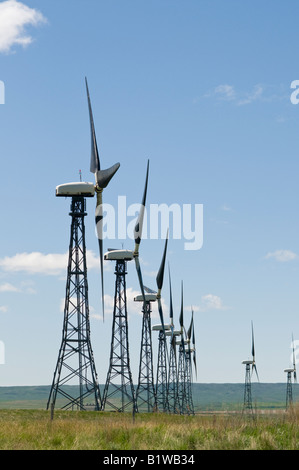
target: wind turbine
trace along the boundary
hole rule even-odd
[[[187,338],[185,351],[186,357],[185,361],[186,369],[186,405],[188,414],[194,414],[194,409],[192,393],[192,376],[193,378],[192,369],[192,364],[191,357],[192,353],[194,354],[193,359],[195,366],[196,371],[195,348],[194,322],[194,313],[192,308],[192,315],[190,324],[189,328],[187,332]],[[193,346],[191,346],[191,342],[193,342]]]
[[[251,381],[253,373],[254,371],[256,375],[259,382],[255,358],[255,352],[254,335],[253,324],[251,321],[252,339],[252,346],[251,350],[252,358],[251,360],[246,360],[241,363],[246,366],[245,381],[244,398],[243,407],[243,411],[247,410],[252,412],[253,411],[252,404],[252,398]]]
[[[146,301],[144,288],[139,261],[139,251],[142,235],[142,230],[146,198],[148,182],[149,166],[149,160],[147,166],[145,186],[143,196],[142,203],[134,232],[135,244],[135,250],[110,250],[104,255],[104,259],[116,262],[115,272],[116,276],[113,318],[111,347],[110,354],[110,362],[103,394],[102,407],[104,411],[106,404],[118,411],[123,411],[132,404],[134,413],[138,411],[131,371],[129,352],[128,329],[126,286],[126,268],[127,262],[135,259],[135,264],[142,295],[144,310],[146,309]],[[116,399],[119,393],[121,397],[121,405]]]
[[[157,293],[150,289],[144,286],[145,294],[145,300],[142,294],[135,297],[134,301],[143,303],[142,314],[142,329],[140,355],[139,370],[138,383],[136,393],[136,399],[138,410],[150,412],[155,411],[157,407],[156,396],[156,391],[154,382],[153,363],[152,341],[151,328],[151,303],[157,301]],[[144,304],[146,307],[144,310]]]
[[[293,335],[292,337],[292,352],[293,366],[292,368],[288,368],[283,371],[287,373],[287,378],[286,399],[286,409],[290,408],[293,404],[293,397],[292,378],[292,374],[294,378],[294,382],[297,383],[296,366],[294,344]]]
[[[85,77],[86,88],[88,103],[90,121],[91,141],[91,148],[90,171],[94,174],[95,178],[96,207],[95,214],[95,221],[99,248],[101,275],[101,293],[102,301],[103,319],[104,317],[104,289],[103,266],[103,200],[102,195],[103,191],[108,185],[110,181],[121,165],[117,163],[107,169],[101,169],[99,154],[96,136],[93,115],[87,79]]]
[[[168,386],[168,401],[169,411],[175,413],[179,413],[178,388],[178,377],[177,362],[176,345],[176,341],[177,337],[181,335],[181,330],[174,330],[173,311],[173,307],[172,290],[170,270],[169,268],[169,281],[170,303],[169,313],[170,319],[170,331],[166,331],[165,335],[170,338],[170,346],[169,363]]]
[[[62,339],[47,406],[53,413],[58,393],[62,395],[66,402],[63,406],[67,409],[86,409],[86,400],[90,395],[94,395],[95,409],[99,411],[101,398],[90,338],[90,329],[85,234],[86,198],[97,196],[96,214],[95,218],[99,244],[100,256],[103,314],[104,314],[103,268],[102,223],[102,192],[118,169],[119,163],[106,170],[101,169],[87,80],[85,78],[89,111],[91,134],[91,151],[90,170],[95,176],[95,184],[81,181],[81,170],[80,174],[80,182],[66,183],[56,187],[56,197],[71,197],[71,207],[70,216],[72,217],[69,250]],[[78,378],[78,389],[66,389],[65,385],[74,380]]]
[[[158,353],[157,368],[156,391],[157,407],[164,412],[168,412],[168,398],[167,394],[168,388],[167,383],[167,360],[168,358],[165,331],[170,330],[170,326],[164,324],[163,312],[161,298],[161,293],[163,285],[165,264],[168,240],[168,231],[165,243],[164,250],[160,267],[156,277],[157,289],[158,287],[157,298],[158,308],[160,319],[160,324],[152,326],[153,331],[159,331],[158,340]]]
[[[187,407],[186,394],[187,371],[186,370],[186,346],[184,336],[185,331],[184,326],[184,317],[183,296],[183,280],[181,286],[181,308],[179,320],[180,323],[181,339],[175,343],[179,346],[178,371],[178,395],[180,410],[180,414],[186,414],[188,411]]]

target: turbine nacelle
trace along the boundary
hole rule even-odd
[[[286,368],[288,369],[284,369],[284,372],[288,373],[292,373],[296,371],[295,370],[294,368]]]
[[[70,182],[72,183],[68,183],[60,185],[56,187],[56,196],[59,197],[74,197],[78,196],[85,197],[94,197],[95,193],[95,187],[93,183],[81,182]]]
[[[171,325],[161,324],[156,324],[158,325],[153,325],[152,328],[153,331],[160,331],[169,330],[171,329]]]
[[[181,335],[181,331],[179,330],[175,330],[171,331],[168,331],[164,334],[167,336],[179,336]]]
[[[139,302],[144,302],[144,299],[146,303],[151,302],[153,302],[157,300],[157,297],[155,293],[145,293],[144,296],[144,298],[142,294],[141,294],[134,297],[134,301]]]
[[[108,260],[113,261],[121,260],[128,261],[133,260],[133,252],[129,250],[113,250],[106,252],[104,255],[104,260]]]

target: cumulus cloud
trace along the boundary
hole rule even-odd
[[[264,90],[262,86],[260,85],[255,85],[255,86],[252,92],[248,93],[246,97],[238,101],[238,105],[244,105],[249,104],[258,99],[262,96]]]
[[[18,287],[10,283],[6,283],[0,284],[0,293],[16,293],[35,294],[36,290],[32,287],[31,282],[22,282],[20,287]]]
[[[277,261],[282,262],[286,262],[294,260],[298,258],[298,255],[295,253],[289,250],[276,250],[276,251],[268,253],[265,258],[268,259],[274,259]]]
[[[139,295],[140,295],[140,291],[135,289],[131,287],[127,287],[126,293],[127,299],[127,309],[128,317],[131,317],[133,315],[137,315],[142,316],[142,301],[134,302],[134,298]],[[112,317],[114,306],[114,297],[106,293],[104,297],[105,303],[105,315],[111,315]],[[160,322],[160,318],[158,310],[157,302],[152,302],[151,305],[152,310],[151,317],[154,322],[158,323]],[[169,313],[169,310],[163,298],[161,298],[162,307],[165,320],[166,324]],[[90,306],[90,317],[98,319],[102,319],[102,313],[97,313],[96,309]],[[63,310],[64,304],[64,300],[61,303],[61,310]]]
[[[66,271],[68,260],[68,252],[63,254],[45,254],[38,252],[33,252],[29,253],[20,253],[13,256],[0,259],[0,268],[6,271],[13,272],[25,272],[31,274],[60,275]],[[88,270],[89,269],[99,268],[99,259],[91,250],[87,250],[86,254]]]
[[[227,100],[234,100],[236,97],[236,93],[234,87],[230,85],[224,84],[225,85],[220,85],[216,87],[214,91],[216,95],[217,95],[221,98]]]
[[[247,105],[259,100],[271,101],[275,98],[272,96],[265,97],[265,87],[260,84],[254,85],[252,90],[248,92],[246,91],[241,91],[237,90],[233,85],[225,84],[220,84],[211,91],[204,95],[205,98],[215,98],[221,101],[229,101],[238,106]]]
[[[0,285],[0,291],[1,293],[6,292],[20,292],[20,289],[13,285],[9,283],[5,283]]]
[[[201,304],[188,307],[188,309],[193,310],[194,312],[201,311],[199,312],[204,312],[212,310],[225,310],[229,307],[226,307],[223,303],[222,299],[218,296],[214,294],[206,294],[202,296],[201,295],[200,303]]]
[[[38,26],[46,21],[45,17],[37,10],[29,7],[23,3],[16,0],[7,0],[0,3],[0,53],[9,53],[15,45],[25,47],[32,43],[33,39],[27,32],[26,28],[30,26]]]

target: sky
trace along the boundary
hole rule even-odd
[[[81,169],[83,181],[95,181],[90,171],[90,129],[84,77],[88,79],[102,167],[107,168],[119,161],[120,168],[103,193],[104,202],[118,213],[120,205],[125,203],[127,231],[111,235],[113,227],[107,223],[110,238],[104,241],[104,248],[135,248],[130,229],[142,197],[147,161],[150,161],[147,209],[161,205],[177,208],[183,218],[180,237],[170,220],[166,270],[162,292],[165,321],[169,320],[168,264],[171,272],[175,327],[179,320],[182,280],[184,288],[184,319],[188,328],[193,308],[196,340],[197,373],[193,381],[200,383],[242,383],[245,376],[243,360],[251,358],[251,321],[254,325],[256,361],[260,382],[285,382],[284,369],[290,366],[292,334],[299,360],[299,228],[298,205],[299,143],[298,67],[297,57],[299,5],[297,1],[217,0],[73,0],[65,6],[57,0],[0,1],[0,144],[1,166],[0,323],[1,355],[0,386],[51,385],[61,340],[70,224],[70,199],[55,197],[55,186],[79,180]],[[112,264],[105,263],[105,321],[102,316],[98,248],[94,224],[95,199],[88,199],[86,221],[91,338],[99,381],[105,383],[109,362],[115,274]],[[133,300],[139,289],[135,267],[133,262],[128,264],[127,285],[130,356],[133,380],[137,382],[142,318],[140,308]],[[140,245],[140,260],[145,285],[154,289],[164,247],[162,228],[154,240],[148,229]],[[192,226],[198,243],[187,249]],[[156,367],[157,337],[153,332],[154,367]],[[152,324],[160,322],[155,304],[152,314]],[[191,211],[191,226],[183,207]]]

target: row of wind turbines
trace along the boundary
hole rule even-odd
[[[117,163],[107,169],[101,168],[88,84],[85,78],[90,123],[91,141],[90,171],[95,176],[95,183],[78,182],[62,184],[56,187],[56,197],[71,197],[71,229],[62,338],[47,407],[54,412],[57,396],[63,398],[62,409],[90,409],[86,399],[92,400],[92,407],[97,410],[123,411],[131,409],[136,413],[140,410],[169,412],[185,414],[194,414],[192,394],[192,385],[193,375],[196,370],[196,353],[193,311],[188,331],[185,327],[183,303],[183,281],[181,288],[181,309],[179,319],[179,329],[175,329],[173,311],[171,277],[169,267],[170,317],[170,324],[165,324],[161,300],[168,242],[168,233],[166,238],[161,263],[156,277],[157,291],[153,291],[144,285],[139,259],[139,255],[149,176],[149,160],[147,164],[145,184],[139,214],[134,231],[135,250],[127,250],[109,249],[105,254],[103,247],[103,192],[121,165]],[[91,344],[90,329],[84,217],[86,213],[86,198],[96,197],[95,220],[98,242],[101,273],[101,298],[104,319],[104,282],[103,259],[115,262],[115,292],[109,368],[103,393],[101,393]],[[137,389],[134,388],[130,366],[126,289],[127,264],[134,261],[141,294],[134,299],[142,305],[142,329],[140,349],[140,359]],[[252,325],[252,359],[244,361],[245,369],[244,410],[252,411],[251,379],[254,372],[258,378],[255,356],[254,334]],[[293,349],[293,367],[285,370],[287,374],[287,407],[292,404],[292,375],[297,381],[296,374],[295,354]],[[153,362],[152,341],[152,332],[158,332],[158,358],[155,378]],[[157,302],[160,321],[158,325],[151,325],[151,306],[152,302]],[[67,386],[73,383],[74,379],[78,380],[78,387],[72,389]]]
[[[172,293],[170,300],[170,323],[165,325],[161,299],[166,259],[168,240],[167,234],[160,267],[156,275],[157,293],[144,285],[139,259],[139,255],[149,176],[149,160],[147,164],[145,184],[139,214],[134,231],[135,250],[111,249],[104,253],[103,246],[103,192],[121,165],[118,163],[107,169],[101,169],[88,83],[85,78],[90,122],[91,148],[90,171],[94,174],[95,183],[78,182],[62,184],[56,187],[56,197],[71,197],[71,229],[62,338],[47,407],[54,413],[57,397],[63,399],[62,409],[90,409],[90,399],[94,410],[102,410],[123,411],[132,409],[134,413],[140,410],[170,412],[184,414],[194,414],[192,395],[192,360],[196,372],[195,340],[193,312],[189,327],[187,331],[184,324],[183,297],[183,281],[181,298],[180,328],[175,330],[173,318]],[[90,337],[90,330],[84,218],[86,217],[85,199],[96,196],[95,220],[98,241],[101,273],[101,290],[103,317],[104,319],[104,284],[103,259],[115,262],[115,292],[109,367],[103,394],[100,390]],[[133,300],[141,303],[143,314],[138,384],[135,391],[130,366],[126,288],[127,264],[134,261],[141,294]],[[155,380],[152,349],[152,332],[158,332],[158,358]],[[151,302],[157,302],[160,321],[158,325],[151,325]],[[79,382],[78,387],[69,387],[75,380]],[[169,270],[170,293],[171,289],[170,268]]]
[[[245,384],[244,393],[243,408],[243,412],[248,412],[253,414],[252,395],[252,390],[251,383],[254,372],[259,382],[259,376],[257,370],[255,355],[255,348],[254,333],[253,324],[251,321],[251,353],[252,359],[241,361],[245,366]],[[292,353],[293,367],[287,368],[283,371],[287,374],[286,401],[286,410],[293,406],[293,384],[292,377],[295,383],[297,383],[296,362],[295,355],[294,340],[292,335]]]

